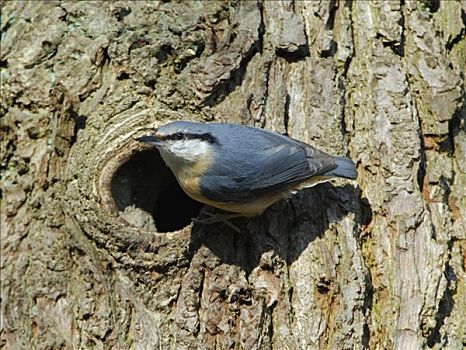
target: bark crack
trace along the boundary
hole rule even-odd
[[[436,324],[427,337],[426,343],[431,349],[437,344],[441,343],[442,339],[440,331],[444,324],[446,319],[450,316],[453,310],[455,302],[453,297],[456,293],[456,282],[457,278],[452,267],[450,266],[449,262],[451,259],[451,252],[453,244],[455,240],[453,239],[448,242],[449,255],[449,259],[445,262],[444,276],[447,281],[443,294],[439,302],[438,307],[438,311],[435,317]],[[442,348],[443,347],[448,345],[448,338],[444,338],[444,344],[442,344]]]

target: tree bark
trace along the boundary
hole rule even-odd
[[[463,1],[320,1],[166,2],[121,1],[113,2],[20,1],[2,2],[1,43],[2,214],[1,225],[1,349],[413,349],[462,349],[466,344],[466,135],[465,131],[466,7]],[[348,156],[357,163],[358,181],[337,181],[306,190],[271,207],[261,217],[233,220],[240,233],[223,224],[191,225],[188,218],[200,208],[186,198],[156,152],[139,144],[135,138],[167,122],[180,119],[235,122],[271,129],[309,143],[332,154]]]

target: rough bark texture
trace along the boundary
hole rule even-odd
[[[466,135],[465,131],[466,7],[462,1],[321,1],[169,2],[104,2],[10,1],[2,3],[1,31],[2,197],[1,242],[1,348],[8,349],[386,349],[462,349],[466,343]],[[157,233],[152,210],[158,198],[173,197],[176,186],[157,154],[138,145],[134,137],[173,119],[236,122],[273,129],[339,155],[347,155],[357,162],[359,180],[320,185],[270,207],[262,217],[234,220],[241,234],[222,224],[187,226],[175,232]],[[160,210],[181,211],[176,200],[172,208],[162,202]]]

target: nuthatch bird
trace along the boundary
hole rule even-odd
[[[268,207],[281,199],[286,198],[296,191],[336,177],[354,179],[358,176],[354,163],[348,158],[332,156],[307,144],[267,130],[241,125],[222,123],[203,123],[184,121],[170,122],[158,128],[153,135],[141,136],[138,140],[154,145],[167,165],[172,171],[182,189],[192,198],[207,205],[243,216],[255,216],[260,214]]]

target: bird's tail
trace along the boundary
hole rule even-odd
[[[324,176],[341,177],[351,179],[356,179],[357,177],[357,173],[355,165],[351,159],[343,157],[334,157],[337,165],[337,168],[334,169],[324,174]]]

